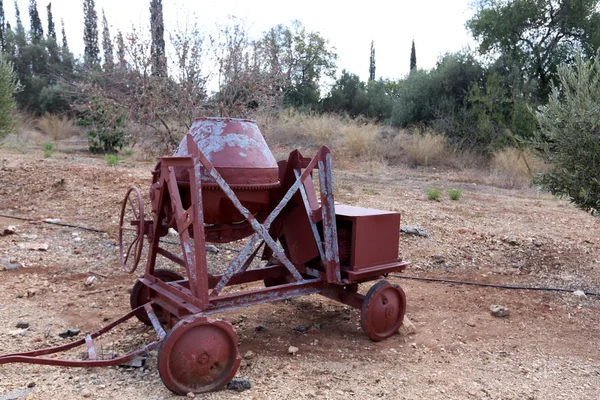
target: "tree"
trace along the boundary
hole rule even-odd
[[[113,46],[111,38],[108,23],[103,9],[102,14],[102,24],[103,28],[102,37],[102,44],[104,55],[104,71],[110,71],[114,66]]]
[[[16,107],[14,95],[19,89],[17,77],[10,62],[7,61],[4,55],[0,55],[0,138],[11,132],[14,128],[15,124],[14,112]]]
[[[299,21],[292,21],[291,26],[278,25],[266,32],[256,45],[261,69],[273,76],[281,76],[286,80],[286,85],[283,89],[285,94],[285,101],[287,105],[311,109],[317,106],[320,98],[320,86],[323,77],[333,78],[335,72],[337,55],[327,40],[317,32],[308,32]]]
[[[534,143],[539,148],[544,159],[552,165],[552,170],[541,176],[540,183],[554,194],[567,197],[578,207],[600,216],[600,52],[593,58],[587,61],[581,56],[577,56],[573,66],[562,64],[557,71],[559,84],[552,86],[547,105],[540,107],[536,115],[540,128]]]
[[[36,0],[30,0],[29,8],[30,24],[30,33],[32,42],[37,44],[40,43],[44,36],[42,24],[37,9],[37,4]]]
[[[376,69],[375,60],[375,52],[374,43],[375,42],[371,41],[370,64],[369,71],[369,81],[371,81],[375,80],[375,73]]]
[[[62,45],[60,50],[61,66],[61,72],[63,77],[67,77],[71,75],[73,71],[73,56],[70,51],[69,48],[65,31],[64,21],[61,17],[61,25]]]
[[[414,39],[413,39],[411,48],[410,61],[410,71],[412,71],[416,69],[417,67],[417,62],[415,44]]]
[[[51,3],[48,3],[47,8],[47,16],[48,34],[47,32],[48,38],[52,38],[56,41],[56,37],[55,24],[53,19],[53,15],[51,9]]]
[[[152,74],[156,76],[167,76],[167,66],[165,49],[164,26],[162,4],[162,0],[150,0],[150,25],[152,41],[151,53],[152,61]]]
[[[562,62],[572,62],[577,51],[581,50],[587,55],[593,54],[600,43],[600,14],[597,9],[598,0],[478,0],[477,10],[473,18],[467,22],[467,26],[479,44],[479,52],[493,56],[506,55],[521,67],[521,80],[536,79],[538,87],[537,94],[538,101],[545,102],[549,92],[551,83],[556,76],[556,68]]]
[[[119,68],[124,71],[127,70],[127,64],[125,56],[125,45],[123,36],[122,31],[118,30],[116,38],[117,46],[117,59]]]
[[[98,27],[97,14],[95,8],[95,4],[94,0],[83,0],[84,20],[84,61],[87,66],[95,66],[99,64],[100,60],[100,52],[98,38]]]
[[[6,36],[6,29],[7,31],[5,16],[3,5],[3,0],[0,0],[0,52],[2,52],[6,51],[6,44],[5,40]]]

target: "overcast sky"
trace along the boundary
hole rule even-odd
[[[230,13],[246,20],[253,33],[257,35],[271,27],[281,23],[286,24],[295,19],[299,20],[308,30],[317,31],[335,47],[338,55],[338,71],[345,69],[360,76],[362,80],[367,80],[371,40],[375,42],[377,78],[398,79],[409,72],[411,40],[415,40],[418,68],[433,68],[439,56],[449,52],[457,51],[468,46],[475,47],[472,39],[465,28],[465,23],[474,13],[469,5],[473,0],[435,0],[399,1],[369,0],[360,2],[317,0],[304,0],[296,2],[261,0],[244,1],[240,0],[163,0],[163,9],[166,29],[186,20],[195,21],[208,29],[213,29],[218,21],[223,21]],[[125,32],[133,26],[149,26],[149,0],[95,0],[100,23],[103,8],[114,36],[118,28]],[[60,19],[64,18],[69,46],[76,55],[83,53],[83,8],[81,0],[51,0],[57,32],[60,37]],[[18,0],[22,20],[27,29],[29,25],[28,0]],[[9,23],[15,24],[13,1],[4,1],[5,14]],[[39,12],[46,31],[46,0],[37,0]]]

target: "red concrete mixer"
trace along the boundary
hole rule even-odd
[[[122,206],[119,233],[120,257],[123,268],[129,272],[136,271],[147,240],[148,248],[144,275],[137,280],[131,292],[131,312],[84,339],[60,347],[4,356],[0,357],[0,363],[19,362],[69,366],[97,366],[116,365],[158,347],[158,366],[161,378],[168,388],[177,394],[200,393],[219,389],[235,375],[240,363],[235,329],[228,322],[209,318],[214,314],[228,310],[310,294],[317,293],[361,310],[361,327],[372,340],[379,341],[392,336],[402,324],[406,307],[406,298],[402,289],[383,280],[370,287],[365,295],[359,293],[359,284],[379,279],[387,274],[404,270],[408,263],[398,257],[400,214],[393,212],[335,204],[333,195],[332,158],[328,147],[321,147],[313,158],[305,158],[296,150],[291,152],[287,160],[277,163],[254,121],[228,118],[202,118],[195,121],[173,156],[161,158],[152,173],[153,178],[150,193],[152,218],[147,218],[141,192],[133,186],[127,193]],[[133,316],[156,329],[157,339],[143,348],[114,359],[99,359],[93,339]],[[207,243],[226,243],[243,240],[239,253],[221,273],[210,273],[206,253]],[[88,360],[66,360],[42,357],[84,344],[88,347]],[[179,251],[166,249],[161,240],[170,230],[177,231],[180,244]],[[163,259],[180,266],[173,269],[158,268]],[[237,291],[223,291],[230,286],[237,286]],[[253,260],[263,260],[259,267]]]

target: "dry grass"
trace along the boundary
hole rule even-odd
[[[497,186],[508,188],[520,188],[532,186],[532,176],[539,172],[543,172],[546,168],[542,161],[533,156],[530,151],[523,151],[512,147],[508,147],[495,153],[490,163],[490,172],[493,184]]]
[[[58,116],[46,113],[45,115],[39,118],[36,122],[36,127],[46,135],[56,142],[57,141],[69,138],[81,134],[81,129],[73,124],[73,121],[65,116]]]
[[[451,150],[447,144],[446,137],[440,134],[436,134],[429,130],[422,133],[414,133],[410,136],[403,139],[402,142],[402,147],[405,152],[409,162],[414,165],[425,166],[425,167],[439,164],[444,159],[447,157]]]

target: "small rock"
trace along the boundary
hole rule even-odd
[[[43,222],[54,224],[58,223],[62,220],[58,219],[46,218],[48,219],[44,219]]]
[[[414,335],[416,332],[416,327],[412,321],[405,314],[401,327],[398,332],[401,334],[408,335]]]
[[[80,329],[72,328],[70,328],[65,331],[58,334],[61,338],[67,338],[76,336],[80,333]]]
[[[21,322],[17,322],[16,327],[17,328],[21,329],[25,329],[29,328],[30,324],[28,322],[24,321],[19,321]]]
[[[15,226],[5,226],[3,230],[3,235],[11,235],[16,233],[17,231]]]
[[[8,331],[8,334],[12,336],[25,336],[27,332],[27,329],[15,329],[17,330],[12,330]]]
[[[188,392],[186,395],[186,397],[193,398],[195,398],[195,394],[192,392]]]
[[[414,343],[410,343],[410,347],[415,348],[417,348],[417,344],[413,342]]]
[[[213,245],[206,245],[206,251],[211,253],[214,254],[218,254],[220,250],[215,246]]]
[[[227,385],[227,389],[236,391],[238,392],[242,392],[246,390],[251,389],[252,385],[250,381],[248,379],[240,378],[233,378]]]
[[[131,360],[118,365],[121,367],[140,368],[144,367],[146,360],[146,358],[142,357],[137,357],[132,360]]]
[[[268,329],[264,326],[262,325],[260,325],[255,328],[256,332],[266,332]]]
[[[468,230],[466,228],[462,227],[458,229],[457,228],[457,232],[460,234],[463,234],[468,232]]]
[[[475,327],[476,325],[476,323],[474,321],[470,320],[466,322],[466,325],[471,327]]]
[[[36,384],[35,382],[31,382],[27,384],[27,388],[33,388],[37,385]]]
[[[86,389],[82,389],[84,390],[81,390],[80,395],[85,398],[87,398],[91,397],[92,394],[90,390]]]
[[[37,290],[32,288],[30,288],[26,290],[26,297],[32,297],[36,295],[37,294]]]
[[[88,287],[92,286],[96,280],[96,277],[92,275],[87,278],[84,283],[85,286]]]
[[[584,291],[582,290],[575,290],[573,293],[574,296],[579,297],[585,297],[583,298],[587,297]]]
[[[249,360],[254,359],[256,357],[256,353],[250,350],[248,350],[244,355],[243,359]]]
[[[46,243],[40,243],[32,242],[30,243],[20,243],[19,242],[18,247],[25,250],[29,250],[46,251],[49,249],[49,245]]]
[[[15,270],[22,268],[23,268],[23,264],[19,262],[14,262],[16,263],[9,263],[4,266],[4,270],[8,271]]]
[[[508,316],[510,312],[508,308],[500,305],[491,305],[490,307],[490,311],[493,316],[498,317],[504,317]]]
[[[288,351],[289,354],[295,355],[299,350],[300,349],[294,346],[289,346]]]
[[[431,256],[432,260],[437,264],[443,264],[445,261],[445,257],[439,254],[434,254],[436,255]]]

